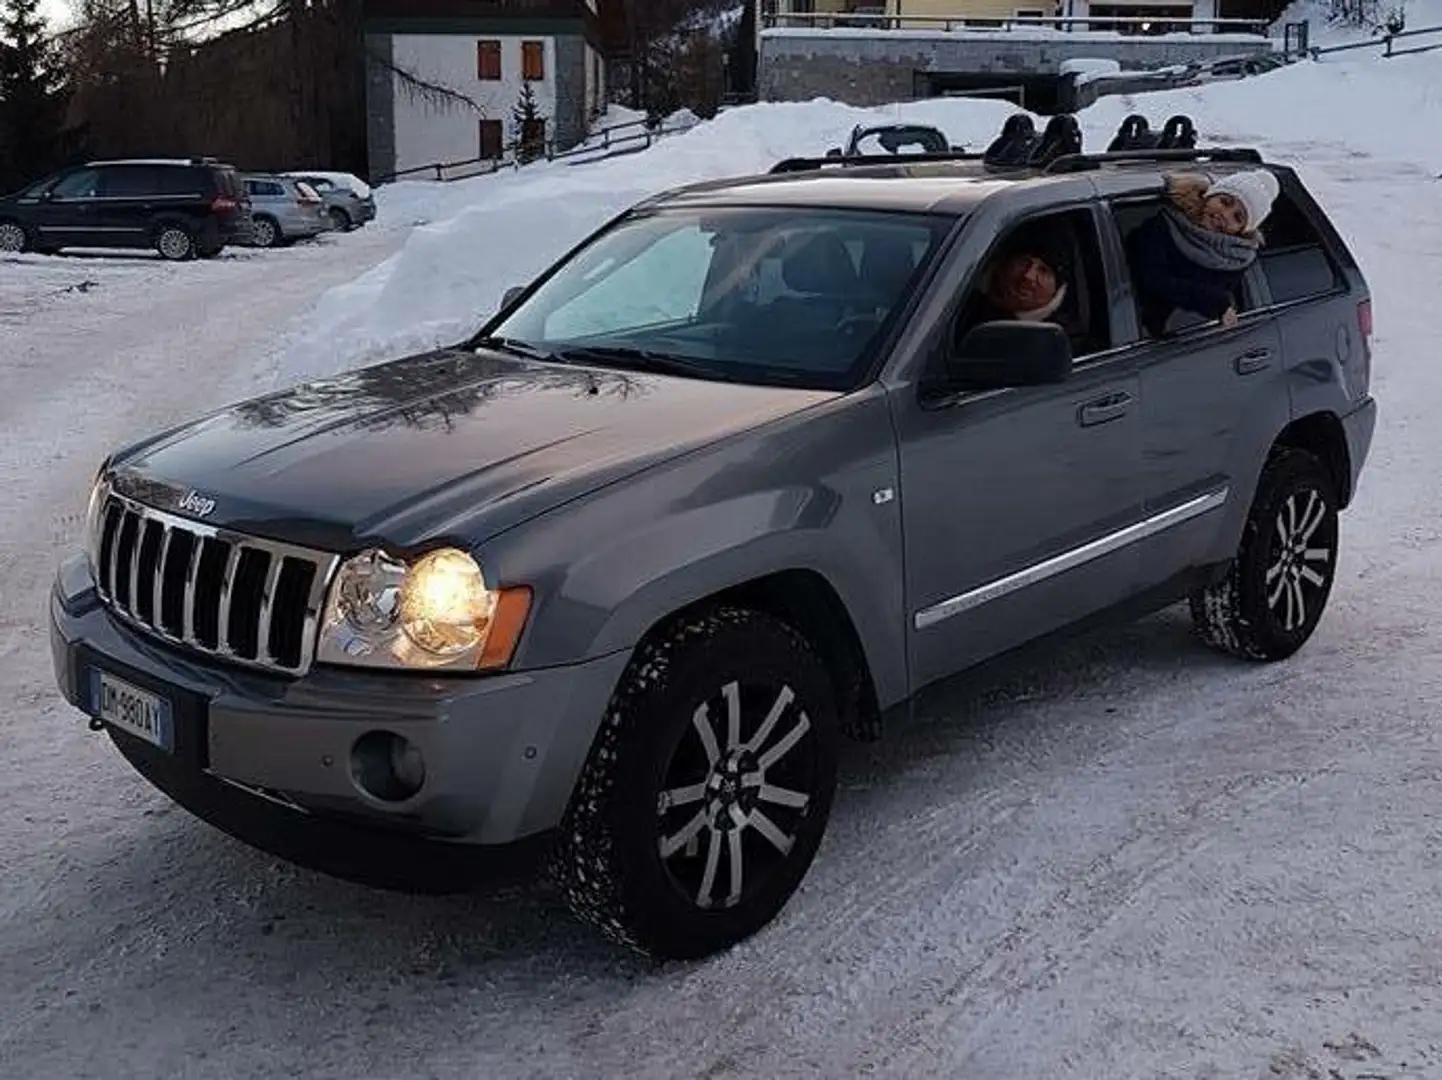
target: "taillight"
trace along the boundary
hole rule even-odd
[[[1371,299],[1367,299],[1359,303],[1357,309],[1357,318],[1359,330],[1365,341],[1369,341],[1373,331],[1373,320]]]
[[[231,198],[222,195],[215,197],[211,204],[210,210],[214,213],[226,213],[233,212],[238,209],[238,204]]]

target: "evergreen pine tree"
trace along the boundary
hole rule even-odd
[[[512,114],[517,161],[524,164],[544,155],[544,117],[539,108],[531,82],[526,81]]]
[[[69,93],[52,44],[47,40],[45,23],[39,12],[40,0],[0,0],[0,191],[10,191],[64,164],[69,151],[66,121]]]

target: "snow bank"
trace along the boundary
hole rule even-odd
[[[933,124],[955,143],[982,148],[1015,108],[1007,103],[972,99],[933,99],[865,111],[826,100],[738,107],[637,154],[579,167],[557,162],[456,183],[406,182],[381,187],[377,195],[383,220],[419,223],[398,253],[356,281],[328,292],[308,318],[288,334],[253,375],[256,389],[282,385],[461,340],[496,309],[506,288],[526,281],[613,215],[652,193],[697,180],[764,171],[784,156],[820,154],[843,142],[856,123],[893,119]],[[1442,173],[1442,56],[1441,52],[1384,60],[1370,55],[1299,64],[1256,78],[1126,97],[1106,97],[1080,115],[1088,146],[1104,146],[1126,114],[1140,109],[1158,124],[1170,114],[1184,111],[1196,120],[1203,142],[1261,145],[1274,159],[1306,166],[1308,155],[1322,146],[1404,164],[1408,169]]]

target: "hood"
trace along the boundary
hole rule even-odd
[[[380,365],[243,402],[138,444],[111,458],[110,473],[116,490],[160,509],[192,516],[180,503],[205,508],[204,523],[343,553],[383,541],[401,549],[442,539],[473,544],[578,496],[695,448],[838,396],[835,392],[752,386],[615,370],[536,363],[485,351],[447,350]]]

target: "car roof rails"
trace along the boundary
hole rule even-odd
[[[1263,164],[1264,160],[1258,149],[1247,147],[1218,147],[1214,148],[1165,148],[1071,154],[1058,157],[1047,165],[1045,171],[1050,174],[1064,174],[1098,169],[1108,164],[1143,164],[1153,162],[1198,162]]]
[[[768,171],[769,175],[814,171],[819,171],[828,166],[857,167],[876,165],[916,164],[955,162],[980,162],[984,154],[970,151],[951,151],[947,152],[897,154],[841,155],[822,157],[798,157],[785,159],[772,166]]]

